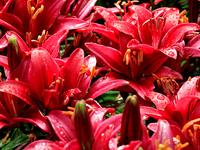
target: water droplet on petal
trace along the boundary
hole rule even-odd
[[[160,94],[156,97],[158,98],[156,99],[163,100],[165,99],[164,95]]]

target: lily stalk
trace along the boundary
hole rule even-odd
[[[77,101],[75,108],[75,126],[78,142],[81,150],[90,150],[92,149],[92,145],[94,141],[94,133],[92,125],[88,111],[88,108],[87,110],[85,102],[86,101],[82,100],[78,102]]]
[[[137,96],[135,95],[127,97],[123,113],[122,120],[121,132],[121,137],[119,141],[119,144],[122,145],[122,144],[124,145],[128,144],[132,141],[141,140],[142,138],[142,130],[141,121],[140,117],[139,104],[137,100]]]

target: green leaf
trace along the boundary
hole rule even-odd
[[[10,150],[16,148],[16,147],[29,141],[29,137],[27,135],[23,134],[17,137],[6,145],[6,146],[3,147],[2,150]]]

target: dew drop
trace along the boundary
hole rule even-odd
[[[160,94],[156,97],[158,98],[156,99],[163,100],[165,99],[164,95]]]

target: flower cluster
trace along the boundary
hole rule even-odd
[[[0,132],[3,136],[0,145],[1,149],[13,149],[38,150],[52,149],[63,150],[134,150],[173,150],[190,149],[200,150],[200,115],[198,106],[200,105],[200,82],[198,60],[200,56],[200,37],[199,33],[200,27],[197,23],[189,23],[185,10],[181,11],[174,7],[161,7],[153,10],[149,3],[143,3],[139,5],[136,1],[116,2],[114,8],[106,8],[99,6],[94,6],[97,0],[15,0],[4,0],[0,5],[0,64],[1,68],[0,81]],[[164,0],[155,0],[154,5]],[[113,91],[114,96],[110,94]]]

